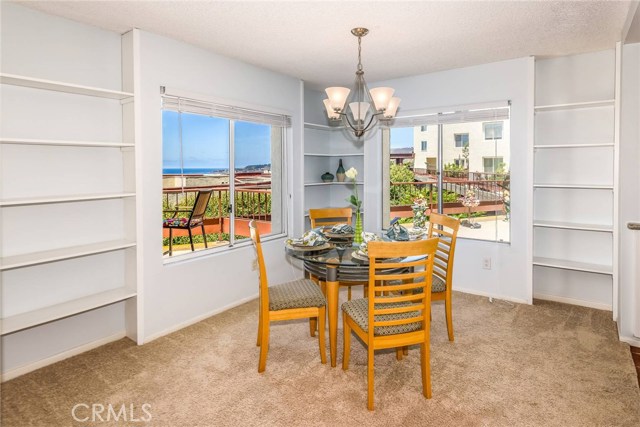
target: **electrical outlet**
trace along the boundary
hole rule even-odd
[[[484,257],[482,261],[482,265],[483,269],[491,270],[491,258],[489,257]]]

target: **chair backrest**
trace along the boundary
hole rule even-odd
[[[349,206],[345,208],[332,208],[310,209],[309,214],[312,229],[319,226],[330,226],[342,223],[352,225],[352,210]]]
[[[255,220],[251,220],[249,224],[250,234],[253,244],[256,250],[258,266],[259,268],[259,292],[261,309],[263,313],[267,312],[269,308],[268,282],[266,268],[262,251],[259,231]]]
[[[421,330],[428,330],[430,324],[431,286],[434,257],[438,243],[437,238],[405,242],[386,242],[374,241],[368,243],[369,267],[369,275],[368,296],[369,336],[372,340],[376,328],[394,326],[401,330],[402,326],[418,322],[422,323]],[[394,320],[375,320],[378,315],[396,315]],[[400,281],[400,284],[390,284],[385,281]],[[401,258],[397,260],[388,260],[391,258]]]
[[[190,217],[190,224],[197,223],[201,222],[204,218],[209,201],[212,194],[214,190],[200,190],[197,194],[192,211]]]
[[[446,284],[447,292],[451,291],[455,249],[458,231],[460,224],[460,220],[444,215],[431,212],[429,222],[428,237],[439,237],[440,239],[434,262],[434,274],[441,278]]]

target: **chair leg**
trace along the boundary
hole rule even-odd
[[[403,349],[403,355],[408,355],[409,351],[409,347],[407,346],[403,346],[402,351]]]
[[[258,326],[257,339],[256,345],[259,346],[261,345],[261,341],[262,331],[263,325],[261,309],[259,312]]]
[[[396,358],[398,361],[402,360],[403,356],[403,347],[397,347],[396,350]]]
[[[264,372],[265,369],[269,343],[270,323],[269,321],[265,322],[263,319],[263,324],[261,330],[261,334],[260,351],[258,371],[260,373]]]
[[[348,288],[348,300],[350,301],[352,297],[352,289],[350,285]]]
[[[421,348],[421,371],[423,387],[423,395],[427,398],[431,398],[432,395],[431,384],[430,361],[429,346],[428,342],[420,344]]]
[[[172,256],[172,228],[169,228],[169,255]]]
[[[205,248],[208,248],[207,241],[207,239],[205,231],[204,223],[201,224],[201,225]]]
[[[454,341],[454,336],[452,318],[452,305],[451,296],[450,294],[446,296],[445,301],[445,310],[447,326],[448,335],[449,341]]]
[[[191,228],[188,228],[189,239],[190,239],[191,250],[194,251],[194,249],[193,238]]]
[[[350,359],[350,350],[351,328],[346,320],[346,315],[343,311],[343,361],[342,366],[343,370],[348,370]]]
[[[326,311],[326,307],[324,306],[319,308],[318,328],[319,342],[320,355],[322,364],[326,364],[326,346],[325,333]]]
[[[367,379],[368,391],[367,393],[368,397],[367,402],[368,402],[367,406],[370,411],[374,411],[374,354],[373,343],[369,343],[367,347],[368,351],[368,359],[367,366],[368,364],[367,373]]]
[[[310,335],[311,337],[315,337],[315,333],[317,325],[317,318],[310,317],[309,320],[310,331]]]

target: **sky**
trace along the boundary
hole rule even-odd
[[[413,147],[413,135],[414,127],[405,127],[403,128],[391,128],[390,145],[392,149],[397,148]]]
[[[193,114],[182,113],[182,152],[184,164],[184,168],[198,168],[229,169],[229,120],[225,119]],[[270,164],[271,148],[271,127],[267,125],[236,121],[234,130],[235,136],[235,168],[241,168],[249,165],[262,164]],[[163,111],[163,168],[177,168],[181,167],[180,156],[180,128],[179,113],[172,111]]]

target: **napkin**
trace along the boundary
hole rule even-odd
[[[361,253],[367,254],[368,252],[368,243],[371,241],[380,241],[383,239],[375,233],[371,232],[362,232],[362,235],[363,241],[361,244],[359,249]]]
[[[354,233],[354,228],[349,225],[345,223],[340,223],[342,224],[338,224],[334,225],[331,229],[331,232],[337,234],[350,234]]]
[[[313,246],[318,246],[323,244],[327,242],[326,238],[325,238],[320,234],[313,230],[305,232],[301,238],[293,239],[288,239],[287,242],[289,245],[306,246],[312,247]]]

